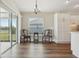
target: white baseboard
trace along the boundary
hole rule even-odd
[[[79,58],[79,56],[76,52],[72,52],[72,54],[78,58]]]

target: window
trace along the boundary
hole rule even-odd
[[[41,33],[43,31],[44,27],[44,22],[42,17],[31,17],[29,18],[28,27],[31,33],[37,32]]]

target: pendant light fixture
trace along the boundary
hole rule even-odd
[[[38,7],[37,0],[35,1],[34,12],[35,14],[39,14],[37,13],[41,11],[38,9]]]
[[[71,0],[66,0],[66,4],[68,4],[70,1]]]

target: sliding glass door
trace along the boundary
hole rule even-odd
[[[17,26],[18,28],[17,23],[17,19],[18,21],[16,14],[1,7],[0,8],[0,52],[1,54],[5,52],[15,44],[17,40]]]
[[[1,53],[8,49],[11,45],[10,46],[11,42],[10,37],[10,32],[9,34],[10,30],[10,24],[9,26],[10,14],[9,16],[10,13],[6,10],[4,8],[0,8],[0,39],[1,49]]]

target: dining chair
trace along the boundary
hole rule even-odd
[[[21,43],[31,42],[31,37],[32,36],[28,35],[29,34],[28,31],[29,30],[23,29],[21,31],[20,42]]]
[[[42,42],[46,42],[44,43],[48,42],[50,42],[48,43],[52,42],[52,36],[53,38],[52,33],[52,29],[47,29],[43,31],[45,32],[44,33],[42,37]]]

